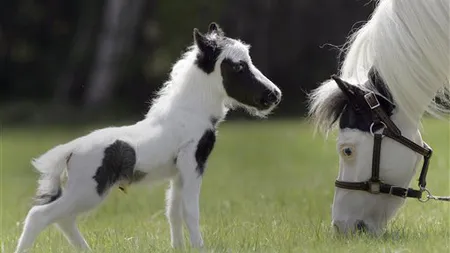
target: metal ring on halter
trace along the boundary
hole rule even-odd
[[[418,200],[423,203],[427,202],[428,201],[433,198],[434,198],[434,197],[428,189],[424,188],[421,187],[420,191],[423,193],[424,192],[426,193],[426,197],[425,198],[423,197],[419,198]]]
[[[374,121],[370,126],[370,132],[373,137],[374,135],[373,128],[375,125]],[[384,126],[383,127],[382,129],[386,129],[387,127],[385,123],[381,121],[378,123],[376,124],[380,124]],[[383,135],[382,135],[383,137],[385,136]]]

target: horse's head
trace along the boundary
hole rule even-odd
[[[425,177],[431,150],[423,142],[419,131],[420,121],[425,112],[435,115],[448,112],[449,97],[448,83],[450,79],[450,63],[448,55],[450,32],[449,6],[447,0],[436,0],[431,5],[428,1],[386,0],[379,2],[369,21],[355,32],[346,44],[345,58],[339,71],[341,79],[337,77],[324,83],[310,95],[310,113],[317,126],[329,130],[335,122],[339,122],[337,149],[339,156],[339,173],[337,178],[332,211],[333,225],[342,233],[364,230],[377,235],[383,231],[387,223],[396,213],[405,201],[405,197],[419,198],[425,187]],[[420,188],[408,189],[422,157],[424,162],[419,179]],[[436,103],[435,97],[439,98],[440,103]]]
[[[390,102],[391,97],[381,80],[372,75],[368,82],[362,85],[356,85],[348,83],[336,77],[325,83],[313,92],[311,96],[311,115],[319,125],[327,128],[339,121],[339,131],[337,143],[337,152],[339,156],[339,173],[337,178],[334,199],[332,207],[332,222],[337,231],[341,233],[352,233],[360,230],[375,234],[381,234],[389,220],[404,202],[410,182],[415,174],[417,165],[421,158],[420,154],[404,143],[399,142],[394,135],[398,125],[402,130],[400,135],[421,147],[422,141],[419,131],[414,127],[408,128],[406,124],[400,119],[394,105]],[[374,106],[378,103],[378,107],[371,106],[371,101],[375,101]],[[408,193],[413,195],[420,193],[418,191]],[[376,99],[370,99],[371,93]],[[387,138],[388,132],[393,135]],[[375,138],[378,134],[379,140]],[[376,142],[380,144],[377,148]]]
[[[198,49],[198,53],[196,61],[196,65],[207,75],[218,79],[219,87],[218,87],[226,99],[226,103],[231,107],[236,106],[242,106],[251,113],[260,116],[264,116],[271,112],[281,101],[281,90],[259,71],[253,64],[249,52],[249,46],[238,40],[230,38],[225,36],[221,28],[215,23],[211,23],[206,34],[200,33],[198,29],[195,29],[193,34],[195,43]]]

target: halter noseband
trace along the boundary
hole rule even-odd
[[[426,178],[430,161],[432,154],[432,150],[429,145],[424,142],[422,147],[419,145],[402,135],[399,129],[382,108],[374,92],[369,91],[364,95],[364,99],[371,111],[373,121],[370,127],[370,132],[374,138],[372,165],[372,173],[371,177],[368,181],[358,182],[349,182],[337,180],[335,182],[335,187],[351,190],[359,190],[368,192],[372,194],[387,194],[404,198],[415,198],[423,202],[425,202],[431,199],[437,200],[450,201],[450,197],[442,197],[434,196],[426,188]],[[419,190],[390,185],[383,182],[379,179],[382,138],[386,136],[398,142],[424,157],[424,161],[418,182]],[[382,129],[382,133],[374,133],[374,127],[381,127],[378,129]],[[343,82],[342,80],[335,76],[331,77],[337,82]],[[422,198],[423,191],[427,194],[426,198]]]

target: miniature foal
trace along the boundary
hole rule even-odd
[[[167,215],[170,225],[172,247],[183,247],[182,225],[184,220],[189,231],[191,246],[198,248],[203,247],[203,241],[199,226],[199,199],[201,183],[207,160],[214,146],[218,123],[223,120],[228,110],[235,107],[243,107],[251,114],[261,117],[267,116],[281,100],[281,91],[253,65],[249,53],[249,46],[238,40],[226,37],[218,25],[211,22],[207,34],[202,34],[195,28],[193,33],[194,43],[173,67],[170,77],[158,94],[145,118],[133,125],[100,129],[67,143],[55,147],[31,163],[41,174],[37,195],[38,204],[32,207],[25,220],[22,234],[19,240],[16,252],[22,252],[30,247],[39,233],[54,222],[72,245],[82,249],[90,248],[76,226],[76,217],[80,214],[96,207],[104,200],[113,187],[118,186],[123,188],[132,183],[149,183],[161,180],[170,179],[170,188],[167,193]],[[67,181],[63,190],[61,184],[61,174],[67,170]]]

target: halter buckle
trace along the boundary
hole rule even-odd
[[[400,197],[405,198],[408,196],[408,190],[404,188],[401,187],[391,186],[389,190],[389,195],[392,195]],[[395,194],[394,195],[394,190],[397,189],[401,190],[402,194],[403,195]]]
[[[365,93],[364,97],[371,110],[372,110],[380,106],[380,104],[376,96],[373,92],[370,92],[366,94]]]
[[[370,193],[375,194],[379,194],[380,192],[381,185],[379,181],[368,181],[369,189],[368,189]]]

